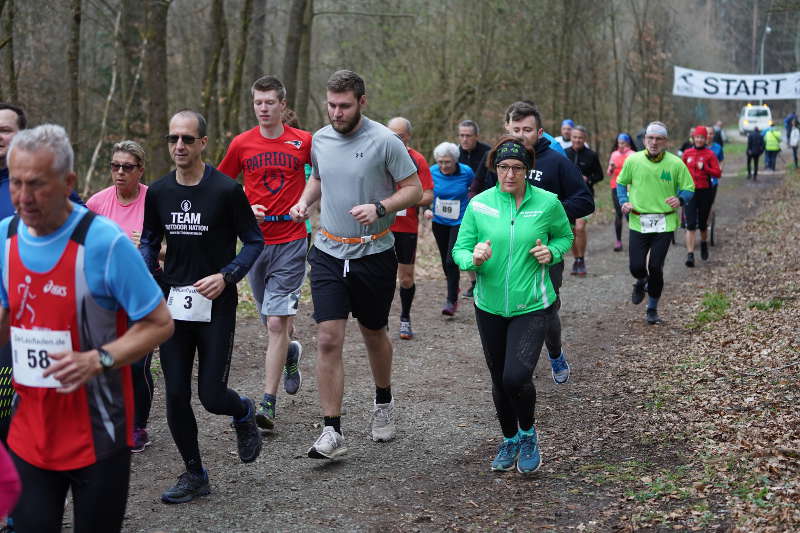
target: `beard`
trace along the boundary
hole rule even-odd
[[[330,123],[334,130],[343,135],[346,135],[353,131],[353,130],[359,123],[361,117],[360,106],[356,113],[351,120],[347,121],[336,122],[329,115],[329,119]]]

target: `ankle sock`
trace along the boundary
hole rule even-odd
[[[415,284],[408,288],[400,287],[399,294],[400,292],[401,308],[401,319],[409,320],[410,316],[410,311],[414,297],[415,293]]]
[[[556,359],[560,357],[562,353],[562,352],[560,349],[555,355],[552,353],[548,352],[548,355],[550,359]]]
[[[330,426],[334,428],[337,433],[342,434],[341,429],[341,416],[337,416],[329,417],[325,416],[324,419],[324,426]]]
[[[649,296],[648,299],[647,309],[650,309],[657,310],[659,298],[654,298],[656,297]]]
[[[246,398],[240,396],[240,400],[243,410],[244,408],[244,414],[239,418],[234,417],[234,422],[241,423],[247,421],[251,414],[250,409],[249,403],[248,403]]]
[[[198,475],[202,476],[203,472],[203,468],[202,463],[199,459],[195,460],[191,460],[186,463],[186,470],[194,475]]]
[[[391,402],[392,399],[391,388],[392,387],[382,388],[376,386],[376,393],[375,400],[376,404],[387,404]]]
[[[535,429],[533,425],[529,430],[524,430],[520,428],[518,434],[517,433],[517,438],[529,437],[530,436],[535,435]]]

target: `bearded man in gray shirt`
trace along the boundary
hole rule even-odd
[[[395,434],[393,414],[395,404],[391,391],[392,345],[385,329],[395,289],[397,268],[393,234],[389,229],[397,211],[416,205],[422,197],[422,188],[413,162],[401,140],[383,125],[362,116],[361,110],[366,104],[365,84],[362,78],[352,71],[341,70],[334,73],[327,82],[327,107],[330,124],[315,133],[312,143],[312,175],[299,201],[289,212],[296,222],[308,219],[308,207],[320,200],[320,227],[309,255],[311,288],[315,320],[318,325],[318,349],[316,369],[324,418],[324,431],[308,451],[309,458],[333,459],[347,452],[341,428],[341,409],[344,385],[343,346],[347,319],[350,312],[357,319],[366,347],[376,389],[371,425],[372,439],[377,442],[392,440]]]

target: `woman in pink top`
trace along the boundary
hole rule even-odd
[[[635,152],[635,146],[631,137],[628,133],[620,133],[617,138],[615,148],[610,157],[607,173],[610,177],[610,183],[613,203],[615,210],[615,219],[614,223],[616,239],[614,251],[621,251],[623,247],[621,242],[622,224],[622,213],[616,190],[616,180],[623,167],[624,162],[629,156]]]
[[[86,203],[89,209],[116,222],[138,247],[143,223],[146,192],[148,187],[140,182],[144,173],[145,151],[137,142],[126,140],[117,143],[113,146],[110,164],[111,176],[113,185],[92,196]],[[135,407],[134,432],[134,442],[133,453],[141,452],[151,443],[146,429],[152,402],[154,384],[150,368],[152,352],[132,365]]]

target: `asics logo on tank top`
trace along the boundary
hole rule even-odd
[[[44,293],[49,293],[58,296],[63,297],[67,297],[67,287],[59,285],[54,284],[52,280],[48,280],[46,284],[43,289]]]
[[[191,212],[192,206],[190,200],[182,200],[179,205],[180,211],[171,211],[171,223],[165,225],[165,230],[171,234],[192,235],[201,235],[209,229],[207,225],[201,225],[202,214],[198,212]]]
[[[31,293],[30,289],[31,277],[26,275],[23,283],[18,284],[17,289],[17,293],[22,295],[20,305],[15,317],[16,320],[20,321],[27,311],[30,314],[29,323],[34,324],[36,315],[34,308],[28,302],[37,298]]]

